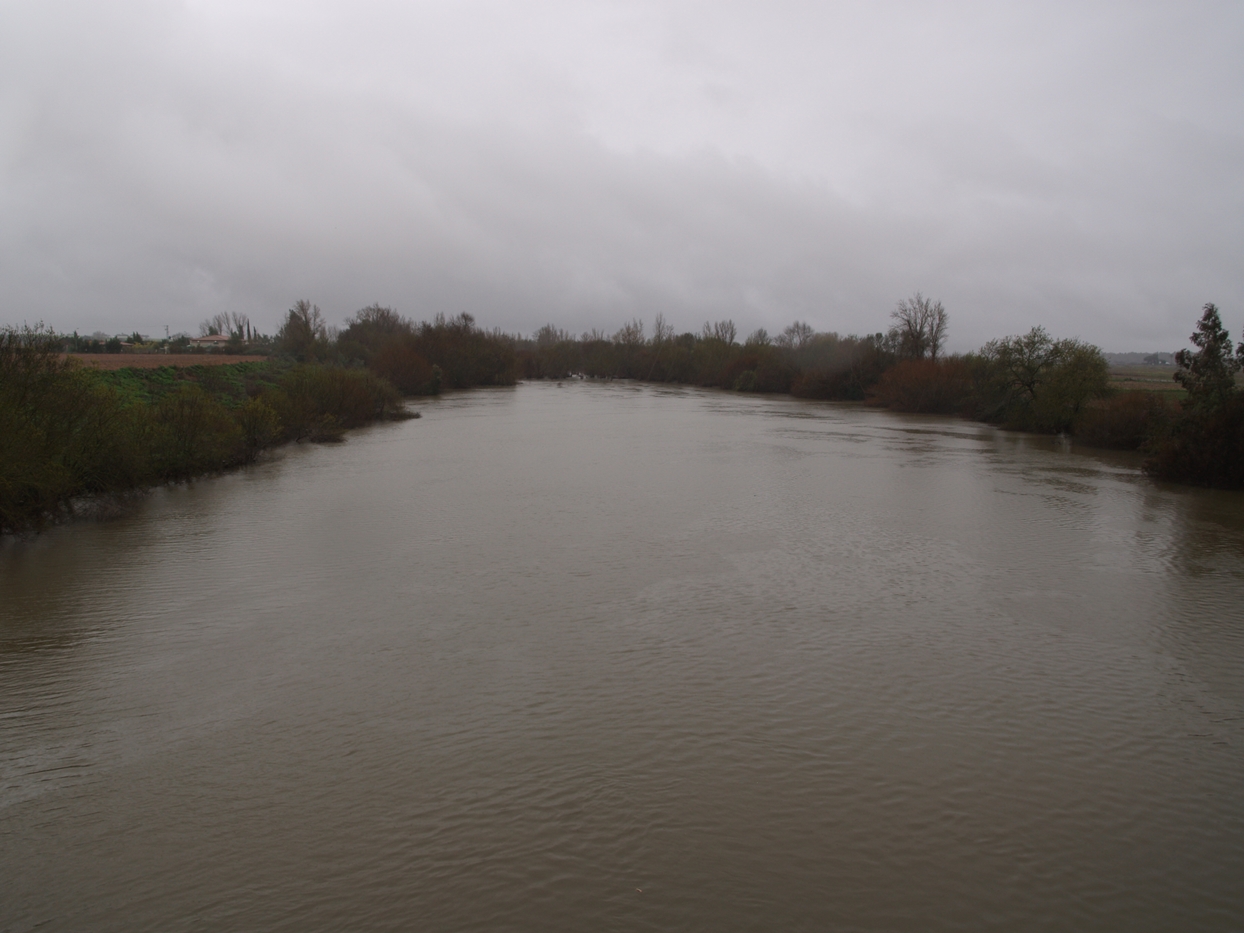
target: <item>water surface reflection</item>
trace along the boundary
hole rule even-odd
[[[968,423],[790,400],[617,384],[538,384],[444,398],[426,406],[422,420],[359,432],[343,448],[300,448],[245,472],[158,492],[122,521],[67,527],[0,549],[0,822],[0,928],[16,930],[349,929],[1237,929],[1244,914],[1244,691],[1244,497],[1150,484],[1127,457],[1093,454]]]

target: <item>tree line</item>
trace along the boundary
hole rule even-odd
[[[512,384],[516,379],[560,379],[572,375],[679,383],[747,392],[786,393],[805,398],[864,401],[898,411],[955,414],[1016,430],[1068,434],[1089,445],[1146,452],[1145,471],[1162,479],[1231,488],[1244,488],[1244,396],[1237,392],[1235,375],[1244,365],[1244,342],[1234,351],[1215,305],[1206,305],[1191,341],[1197,349],[1178,353],[1174,377],[1186,394],[1178,403],[1154,392],[1111,390],[1109,366],[1100,348],[1075,338],[1055,338],[1042,327],[991,341],[972,353],[945,355],[949,318],[942,304],[918,293],[894,307],[887,330],[861,336],[822,332],[798,320],[774,336],[760,328],[741,340],[732,320],[706,322],[699,332],[678,333],[658,314],[649,334],[642,320],[633,319],[611,335],[595,330],[577,336],[549,324],[527,337],[479,330],[469,315],[418,324],[375,305],[354,314],[334,343],[315,307],[299,302],[278,338],[288,342],[291,332],[304,355],[372,368],[406,393],[433,393],[445,387]]]
[[[1179,353],[1175,377],[1186,397],[1176,404],[1163,393],[1112,391],[1108,363],[1099,348],[1075,338],[1055,338],[1042,327],[990,341],[972,353],[946,355],[949,319],[942,303],[918,293],[894,307],[886,330],[860,336],[818,331],[798,320],[774,336],[761,328],[741,339],[732,320],[707,321],[698,332],[678,333],[658,314],[649,333],[641,319],[633,319],[610,335],[596,329],[576,336],[549,323],[529,337],[479,329],[468,314],[418,324],[376,304],[353,314],[339,333],[328,328],[319,309],[303,300],[293,307],[275,342],[293,358],[368,367],[407,394],[433,394],[444,388],[513,384],[517,379],[621,378],[704,386],[743,392],[786,393],[805,398],[862,401],[902,412],[955,414],[1016,430],[1068,434],[1089,445],[1146,452],[1145,470],[1164,479],[1235,488],[1244,486],[1243,397],[1237,394],[1234,376],[1244,362],[1244,343],[1234,352],[1215,306],[1207,304],[1192,340],[1196,348]]]
[[[634,320],[610,337],[596,331],[577,338],[550,325],[514,343],[520,371],[527,378],[560,378],[569,373],[684,383],[748,392],[786,393],[805,398],[864,401],[900,411],[964,415],[1022,430],[1058,432],[1075,430],[1092,404],[1108,395],[1109,366],[1098,348],[1074,339],[1055,339],[1039,326],[1026,334],[992,341],[973,354],[947,356],[948,316],[942,304],[919,293],[895,306],[888,330],[860,336],[816,331],[804,322],[796,322],[775,336],[760,328],[739,343],[733,321],[708,322],[699,333],[674,334],[659,315],[651,337],[645,337],[643,321]]]
[[[1244,396],[1236,389],[1236,375],[1244,363],[1244,343],[1234,350],[1215,306],[1206,305],[1189,349],[1178,354],[1175,378],[1186,392],[1178,405],[1147,392],[1112,393],[1107,363],[1099,348],[1075,339],[1055,339],[1042,328],[989,342],[971,354],[945,355],[949,318],[941,304],[918,294],[897,304],[884,332],[844,336],[795,322],[774,336],[759,328],[741,340],[732,321],[707,322],[699,332],[678,333],[658,314],[651,333],[635,318],[610,336],[596,330],[577,336],[547,324],[529,337],[479,328],[468,313],[418,323],[375,304],[353,313],[341,329],[330,328],[319,308],[304,299],[293,304],[275,336],[259,337],[244,316],[219,320],[235,340],[261,339],[272,358],[229,366],[99,372],[63,355],[73,342],[42,327],[0,329],[0,532],[34,526],[83,497],[112,494],[252,462],[264,448],[287,442],[339,439],[343,430],[372,421],[403,416],[402,397],[480,386],[510,386],[520,379],[623,378],[822,399],[865,401],[897,411],[956,414],[1028,432],[1065,432],[1093,445],[1145,450],[1147,471],[1160,478],[1231,488],[1244,487]]]

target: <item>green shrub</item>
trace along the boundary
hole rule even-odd
[[[1047,432],[1071,431],[1088,402],[1108,395],[1109,366],[1098,348],[1074,339],[1054,340],[1039,326],[1026,334],[992,341],[966,361],[973,378],[974,415],[982,420],[1001,423],[1013,429]]]
[[[150,471],[143,442],[145,437],[142,410],[127,407],[116,390],[103,384],[75,362],[60,358],[58,338],[43,327],[0,330],[0,531],[14,531],[37,525],[78,496],[123,490],[147,481]]]
[[[162,479],[179,479],[225,468],[246,461],[244,432],[228,410],[197,385],[186,382],[167,395],[155,406],[154,414],[152,459],[156,474]]]
[[[755,369],[749,369],[741,372],[735,380],[732,387],[735,391],[744,392],[756,392],[757,376]]]
[[[400,394],[390,383],[367,370],[267,362],[212,367],[129,369],[106,372],[83,368],[60,354],[63,339],[43,327],[0,329],[0,533],[28,529],[65,510],[76,497],[117,493],[160,482],[183,479],[253,461],[261,450],[285,439],[340,440],[345,429],[378,420],[403,416]]]
[[[402,408],[400,393],[386,380],[365,369],[348,369],[300,364],[294,367],[281,378],[276,388],[263,393],[260,398],[275,412],[286,438],[290,440],[314,439],[330,435],[339,436],[340,431],[396,415]]]
[[[275,444],[281,436],[281,426],[279,416],[264,398],[251,398],[236,411],[235,417],[242,432],[244,459],[248,462],[253,462],[262,450]]]

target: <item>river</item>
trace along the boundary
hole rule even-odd
[[[1239,930],[1244,924],[1244,495],[1158,485],[1139,474],[1136,460],[952,419],[896,415],[863,407],[621,383],[566,382],[457,394],[419,404],[423,418],[352,433],[344,446],[295,446],[248,470],[156,491],[117,520],[68,524],[0,547],[0,930],[125,931]]]

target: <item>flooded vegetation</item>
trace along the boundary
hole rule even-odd
[[[394,387],[369,371],[301,364],[247,363],[207,367],[98,371],[61,356],[56,337],[42,330],[0,330],[0,520],[0,533],[26,530],[73,511],[75,499],[99,500],[169,481],[180,480],[253,462],[261,451],[287,441],[339,439],[344,429],[405,416],[401,399]]]
[[[319,308],[304,300],[296,302],[275,338],[255,337],[244,315],[203,323],[233,349],[261,346],[281,354],[273,359],[213,366],[96,369],[61,351],[79,341],[40,327],[0,330],[0,533],[27,530],[73,510],[74,499],[112,495],[252,462],[266,448],[287,441],[340,440],[345,429],[407,416],[399,396],[437,395],[444,389],[514,385],[518,378],[626,378],[819,399],[861,400],[899,412],[957,414],[1012,429],[1069,435],[1093,446],[1147,451],[1146,470],[1164,479],[1225,488],[1244,487],[1244,396],[1235,390],[1244,344],[1235,352],[1214,305],[1207,305],[1192,341],[1198,350],[1179,352],[1174,379],[1184,394],[1177,404],[1166,393],[1112,390],[1107,362],[1098,348],[1074,339],[1054,339],[1038,326],[1026,334],[994,340],[967,356],[939,356],[949,325],[944,308],[918,294],[897,304],[889,331],[864,337],[819,333],[798,321],[773,340],[761,329],[739,345],[733,321],[706,323],[701,334],[676,335],[659,315],[650,340],[637,319],[609,338],[595,331],[578,338],[547,325],[529,339],[481,330],[469,314],[417,324],[386,307],[372,305],[351,315],[343,332],[330,331]],[[218,328],[234,327],[227,339]]]
[[[1244,856],[1244,503],[1236,493],[1163,485],[1141,474],[1137,453],[1084,452],[1062,437],[1016,433],[953,417],[880,411],[862,405],[589,378],[447,393],[423,403],[421,421],[360,428],[345,446],[291,445],[236,473],[156,490],[120,520],[58,527],[0,549],[0,822],[0,909],[6,930],[349,929],[525,930],[1126,929],[1235,930],[1244,910],[1239,878]]]
[[[1244,213],[1244,4],[577,2],[69,2],[0,5],[0,933],[374,933],[864,933],[1244,931],[1244,265],[1238,256]]]

